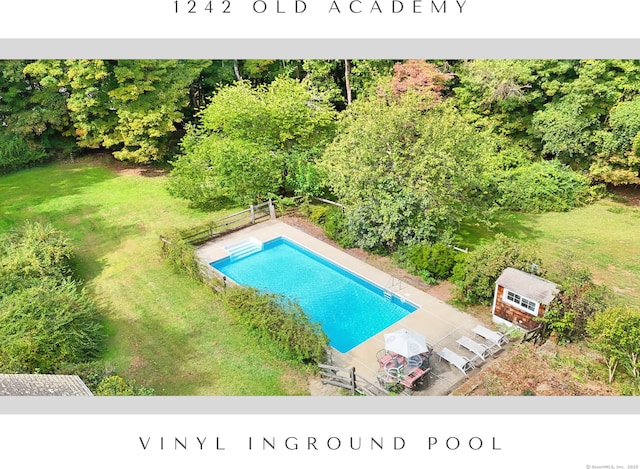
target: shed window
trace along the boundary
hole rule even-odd
[[[534,315],[537,315],[537,303],[532,300],[522,296],[512,291],[504,289],[506,293],[505,297],[506,301]]]

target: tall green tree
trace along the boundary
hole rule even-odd
[[[590,167],[591,174],[596,178],[615,185],[622,184],[640,184],[640,98],[637,97],[629,101],[623,101],[614,106],[609,113],[608,122],[608,128],[602,131],[597,135],[599,146],[599,150]]]
[[[42,161],[59,152],[69,150],[73,145],[73,138],[70,138],[69,127],[70,119],[65,103],[66,98],[64,90],[43,88],[36,79],[24,70],[33,61],[21,60],[1,60],[0,65],[0,172],[13,170],[23,166]]]
[[[356,99],[370,92],[381,78],[392,76],[394,60],[359,60],[355,59],[333,60],[326,60],[310,59],[303,62],[304,79],[309,82],[311,87],[324,95],[338,110],[342,110]]]
[[[561,83],[575,78],[574,69],[575,61],[506,59],[508,60],[470,60],[455,64],[454,71],[457,77],[457,83],[452,90],[462,112],[469,113],[484,121],[497,132],[517,140],[522,144],[532,149],[539,150],[540,143],[529,135],[532,115],[553,99]]]
[[[619,183],[633,182],[637,179],[638,161],[633,152],[633,136],[627,140],[625,136],[636,128],[637,124],[632,122],[635,116],[632,104],[625,104],[634,100],[640,91],[640,60],[582,60],[574,65],[575,78],[559,80],[548,91],[554,95],[543,108],[535,113],[532,120],[531,135],[540,140],[544,153],[576,168],[588,170],[600,181]],[[629,123],[620,121],[622,116],[632,119]]]
[[[493,150],[491,138],[470,124],[453,108],[445,104],[430,107],[437,97],[413,92],[395,94],[387,87],[387,92],[356,100],[343,114],[336,137],[324,154],[323,163],[331,189],[347,208],[348,223],[359,245],[364,248],[394,250],[400,245],[440,240],[456,230],[462,220],[473,219],[486,220],[492,210],[491,184],[485,172],[485,157]]]
[[[604,355],[609,374],[609,382],[611,383],[620,364],[626,367],[633,378],[640,378],[640,311],[627,306],[609,308],[595,315],[588,323],[589,343]]]
[[[41,83],[36,75],[29,71],[34,62],[25,60],[0,61],[0,120],[2,124],[1,129],[5,129],[24,138],[32,140],[52,138],[54,133],[68,134],[70,119],[66,105],[67,89],[63,87],[56,87]],[[61,61],[50,61],[57,64]]]
[[[319,191],[320,181],[314,164],[333,135],[335,112],[322,96],[315,94],[302,82],[286,77],[278,77],[271,84],[253,87],[247,80],[221,88],[212,98],[210,104],[199,114],[200,124],[190,128],[181,143],[182,155],[174,162],[170,180],[170,190],[173,194],[187,199],[198,205],[214,204],[225,198],[240,203],[247,203],[273,196]]]
[[[40,60],[26,65],[25,72],[36,79],[39,86],[51,93],[59,93],[64,97],[64,101],[71,123],[65,131],[74,136],[80,147],[113,149],[115,158],[141,163],[164,159],[176,140],[176,132],[183,121],[185,109],[190,105],[190,86],[199,76],[202,69],[208,65],[210,61],[168,60]]]

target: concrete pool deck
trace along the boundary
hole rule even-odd
[[[229,255],[224,246],[252,237],[260,241],[265,242],[283,236],[367,279],[381,287],[387,289],[419,306],[416,310],[344,354],[332,348],[331,362],[335,366],[355,367],[357,374],[374,383],[379,371],[376,355],[378,351],[384,348],[384,334],[403,328],[416,331],[424,335],[428,344],[432,346],[435,353],[445,347],[455,351],[459,354],[471,358],[471,354],[458,348],[456,340],[462,336],[474,337],[472,330],[481,321],[466,313],[462,312],[442,301],[412,286],[401,282],[384,272],[362,261],[339,249],[311,236],[299,229],[278,220],[272,220],[249,227],[206,243],[195,250],[199,259],[208,265]],[[461,372],[444,361],[440,361],[434,352],[431,362],[432,371],[425,385],[417,389],[415,394],[424,395],[446,395],[467,378]],[[477,373],[477,369],[468,374]],[[476,362],[476,366],[483,364]]]

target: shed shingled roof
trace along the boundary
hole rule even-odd
[[[79,376],[75,375],[26,374],[0,374],[0,396],[92,396],[92,393]]]
[[[513,268],[509,267],[505,269],[497,280],[496,283],[520,295],[545,305],[548,305],[558,293],[558,285],[550,281],[526,272]]]

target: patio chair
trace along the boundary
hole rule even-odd
[[[491,330],[481,325],[477,325],[473,330],[474,333],[483,338],[488,342],[489,348],[492,352],[497,351],[501,349],[503,345],[508,343],[508,339],[506,335],[496,331]]]
[[[421,365],[420,366],[423,370],[431,368],[430,367],[430,359],[433,353],[433,349],[431,346],[427,345],[428,347],[428,351],[419,355],[422,361]]]
[[[379,373],[377,376],[377,380],[379,385],[383,388],[388,390],[389,389],[394,386],[398,384],[398,378],[395,378],[390,376],[386,373]]]
[[[437,353],[440,358],[440,360],[444,358],[449,363],[457,368],[466,376],[468,371],[476,367],[469,358],[459,355],[445,347]]]
[[[407,364],[408,366],[421,367],[423,362],[423,358],[419,355],[417,355],[407,358]]]
[[[430,369],[424,370],[418,367],[406,375],[402,376],[399,382],[407,388],[412,390],[416,388],[416,386],[423,383],[426,376]]]
[[[479,360],[485,361],[488,356],[493,354],[492,353],[488,346],[477,342],[467,336],[463,336],[456,340],[458,347],[462,347],[474,353],[474,358],[471,360],[481,359]]]
[[[390,352],[384,349],[380,349],[376,354],[376,358],[380,367],[383,368],[387,367],[390,363],[395,362],[395,366],[397,366],[398,358],[398,354]]]
[[[391,358],[387,351],[384,349],[380,349],[376,354],[376,359],[380,366],[384,366],[389,359]]]

